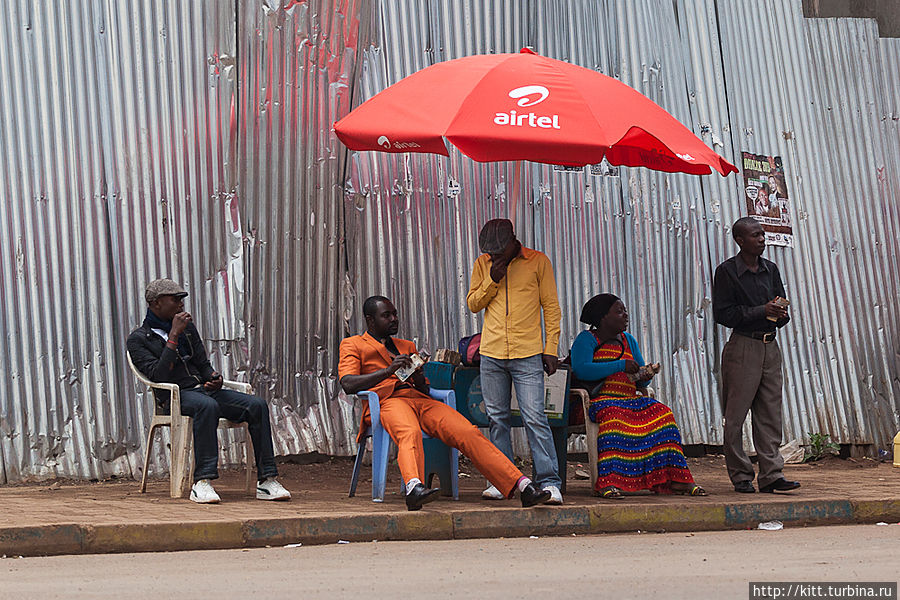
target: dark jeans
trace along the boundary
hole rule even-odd
[[[181,390],[181,414],[192,418],[195,462],[194,481],[217,478],[218,444],[217,435],[218,419],[223,418],[237,422],[247,422],[255,456],[258,481],[277,476],[277,469],[275,463],[268,407],[263,399],[224,388],[214,392],[208,392],[199,387]]]

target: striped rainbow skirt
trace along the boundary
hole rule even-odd
[[[597,442],[598,456],[598,476],[594,489],[598,491],[611,486],[630,492],[646,490],[664,494],[671,493],[670,482],[693,483],[693,478],[688,468],[681,444],[681,439],[672,411],[660,402],[648,397],[620,398],[606,396],[592,400],[588,417],[599,425]]]

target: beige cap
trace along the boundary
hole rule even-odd
[[[181,286],[172,280],[167,278],[155,280],[149,283],[145,291],[145,298],[148,303],[154,302],[159,296],[168,295],[172,295],[183,298],[187,296],[188,292],[184,290]]]
[[[489,254],[496,254],[502,252],[510,242],[515,238],[513,230],[513,225],[511,221],[507,219],[494,219],[487,222],[482,228],[479,235],[479,245],[481,252]]]

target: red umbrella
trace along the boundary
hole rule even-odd
[[[447,141],[475,160],[484,162],[521,160],[574,166],[600,162],[604,157],[613,165],[642,166],[661,171],[708,175],[713,168],[724,176],[738,170],[662,108],[630,87],[617,80],[585,68],[538,55],[526,48],[517,54],[476,55],[436,64],[417,72],[376,95],[333,125],[338,138],[352,150],[375,150],[387,152],[422,152],[448,155]]]

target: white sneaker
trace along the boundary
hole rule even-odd
[[[483,499],[496,500],[504,500],[505,496],[493,485],[491,485],[483,491],[481,495]]]
[[[220,498],[211,484],[209,479],[203,479],[196,482],[191,488],[190,499],[196,503],[207,504],[220,503]]]
[[[554,486],[545,486],[543,489],[551,493],[550,499],[549,499],[543,504],[552,505],[563,505],[563,500],[562,495],[558,487]]]
[[[274,477],[268,477],[265,481],[258,483],[257,487],[256,498],[260,500],[289,500],[291,496],[290,492],[283,487]]]

